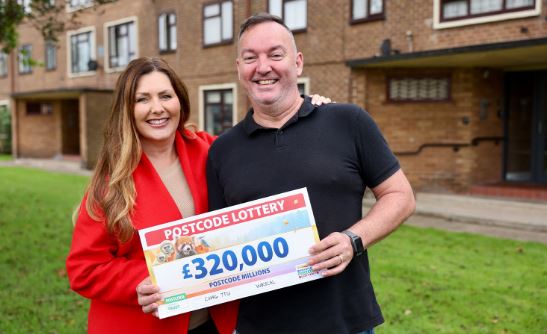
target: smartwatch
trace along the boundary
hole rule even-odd
[[[365,250],[363,243],[360,237],[356,234],[348,230],[346,230],[341,232],[349,237],[351,241],[353,250],[354,252],[354,257],[357,257],[363,254]]]

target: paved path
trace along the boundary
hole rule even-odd
[[[542,232],[530,231],[516,228],[481,224],[473,222],[466,222],[451,220],[445,218],[421,215],[415,214],[404,223],[412,226],[433,228],[456,232],[460,232],[484,235],[506,239],[537,242],[547,244],[547,232]]]
[[[438,228],[448,230],[483,234],[519,240],[535,241],[547,244],[547,202],[531,202],[464,195],[438,194],[429,193],[416,193],[417,204],[416,213],[406,223],[417,226]],[[375,199],[367,197],[364,202],[364,210],[368,210]]]
[[[79,161],[71,161],[51,159],[35,159],[25,158],[23,159],[18,159],[6,161],[0,161],[0,167],[5,166],[17,166],[42,169],[50,171],[88,176],[92,174],[92,171],[82,168]]]

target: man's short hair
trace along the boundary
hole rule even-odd
[[[279,24],[284,27],[287,31],[291,32],[291,31],[284,22],[283,19],[278,16],[273,15],[265,12],[260,12],[249,17],[241,24],[239,34],[239,39],[245,31],[254,26],[266,22],[274,22]]]

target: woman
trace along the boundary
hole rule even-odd
[[[75,226],[71,248],[66,263],[71,288],[83,296],[91,299],[88,320],[88,333],[188,333],[210,333],[215,328],[222,334],[234,331],[237,315],[237,301],[160,320],[153,315],[144,313],[138,303],[136,288],[149,277],[137,230],[172,221],[207,211],[207,196],[205,170],[207,152],[213,137],[204,132],[195,132],[184,127],[189,118],[189,100],[186,87],[165,61],[157,58],[141,58],[131,61],[117,81],[112,107],[105,127],[104,142],[95,171],[80,207]]]

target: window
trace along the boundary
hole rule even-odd
[[[20,47],[19,50],[18,58],[19,62],[19,73],[21,74],[25,74],[32,73],[31,59],[32,53],[32,47],[29,43]]]
[[[306,78],[303,78],[302,77],[297,79],[297,84],[300,95],[309,95],[309,86],[310,86],[309,82],[309,78],[305,77]]]
[[[8,68],[7,64],[8,60],[8,56],[5,52],[1,51],[0,52],[0,77],[6,77],[8,73]]]
[[[53,114],[53,104],[49,103],[28,102],[26,105],[26,115],[49,115]]]
[[[91,6],[93,1],[91,0],[69,0],[68,3],[69,8],[73,10]]]
[[[232,127],[237,121],[237,89],[238,85],[235,83],[230,83],[201,86],[199,88],[199,128],[207,131],[212,134],[217,135]]]
[[[510,13],[533,10],[536,8],[536,0],[436,0],[440,2],[440,22],[466,19]]]
[[[223,90],[210,90],[204,92],[205,130],[211,134],[218,135],[233,126],[233,93],[231,89],[225,89]]]
[[[203,33],[204,45],[207,46],[219,44],[223,44],[231,42],[233,37],[233,6],[232,1],[218,1],[214,3],[204,5],[203,10]]]
[[[17,0],[17,2],[21,7],[22,5],[25,14],[27,14],[31,13],[31,0]]]
[[[283,18],[284,22],[291,31],[298,32],[305,31],[307,27],[307,0],[269,0],[268,3],[269,13]]]
[[[388,100],[398,102],[412,102],[445,101],[450,99],[450,79],[446,77],[394,77],[392,78],[388,78]]]
[[[158,38],[159,42],[159,48],[161,52],[175,51],[177,47],[176,17],[175,13],[164,13],[159,16],[158,23],[158,30],[159,34]]]
[[[135,19],[127,20],[126,18],[125,22],[108,23],[104,25],[108,27],[107,30],[108,36],[108,58],[107,62],[108,66],[107,70],[115,70],[122,69],[133,59],[137,57],[136,23]]]
[[[351,0],[351,23],[357,23],[380,19],[384,19],[384,0]]]
[[[57,65],[56,63],[57,51],[57,50],[56,46],[54,42],[48,41],[45,46],[45,66],[46,70],[55,70]]]
[[[96,68],[95,45],[95,33],[94,28],[84,28],[77,31],[68,33],[68,39],[70,43],[70,47],[68,50],[69,66],[69,73],[79,75],[95,73]]]

